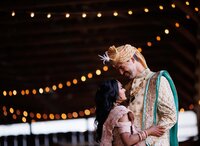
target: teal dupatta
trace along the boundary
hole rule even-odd
[[[172,91],[174,98],[175,105],[177,114],[177,121],[178,119],[178,97],[176,89],[172,79],[171,78],[168,72],[164,70],[163,70],[159,72],[156,82],[156,95],[154,107],[154,112],[153,123],[155,124],[157,123],[156,118],[157,108],[158,96],[160,84],[160,80],[161,76],[164,76],[168,81]],[[178,128],[178,120],[177,122],[170,130],[170,146],[178,146],[178,140],[177,136]],[[145,124],[144,122],[145,122],[146,107],[147,93],[149,85],[150,80],[152,78],[148,78],[150,79],[147,81],[147,83],[144,95],[144,102],[142,124],[143,129]],[[150,76],[152,77],[154,75]]]

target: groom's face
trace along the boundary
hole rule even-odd
[[[133,79],[136,75],[136,63],[135,63],[136,61],[132,58],[126,62],[122,63],[117,63],[115,66],[115,67],[121,75],[122,75],[129,78],[129,79]]]

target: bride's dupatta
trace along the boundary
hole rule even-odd
[[[103,126],[102,136],[100,146],[112,146],[113,136],[113,131],[118,122],[121,117],[123,117],[123,115],[129,113],[129,112],[133,113],[131,111],[124,106],[120,105],[121,106],[117,106],[113,108],[110,112],[108,117]]]

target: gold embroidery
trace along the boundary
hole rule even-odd
[[[135,78],[131,84],[132,84],[132,85],[131,89],[132,88],[129,95],[130,95],[129,101],[132,102],[135,98],[137,94],[138,94],[141,89],[143,90],[145,88],[144,86],[146,85],[146,81],[150,76],[152,74],[150,70],[148,68],[146,69],[140,74]],[[139,78],[139,85],[135,87],[132,86],[136,84],[136,80],[138,81]]]
[[[134,87],[134,88],[131,94],[131,103],[135,98],[135,97],[138,93],[144,86],[145,77],[144,79],[143,77],[143,79],[137,87]]]

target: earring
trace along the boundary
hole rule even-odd
[[[119,106],[119,103],[114,102],[113,105],[115,106]]]

